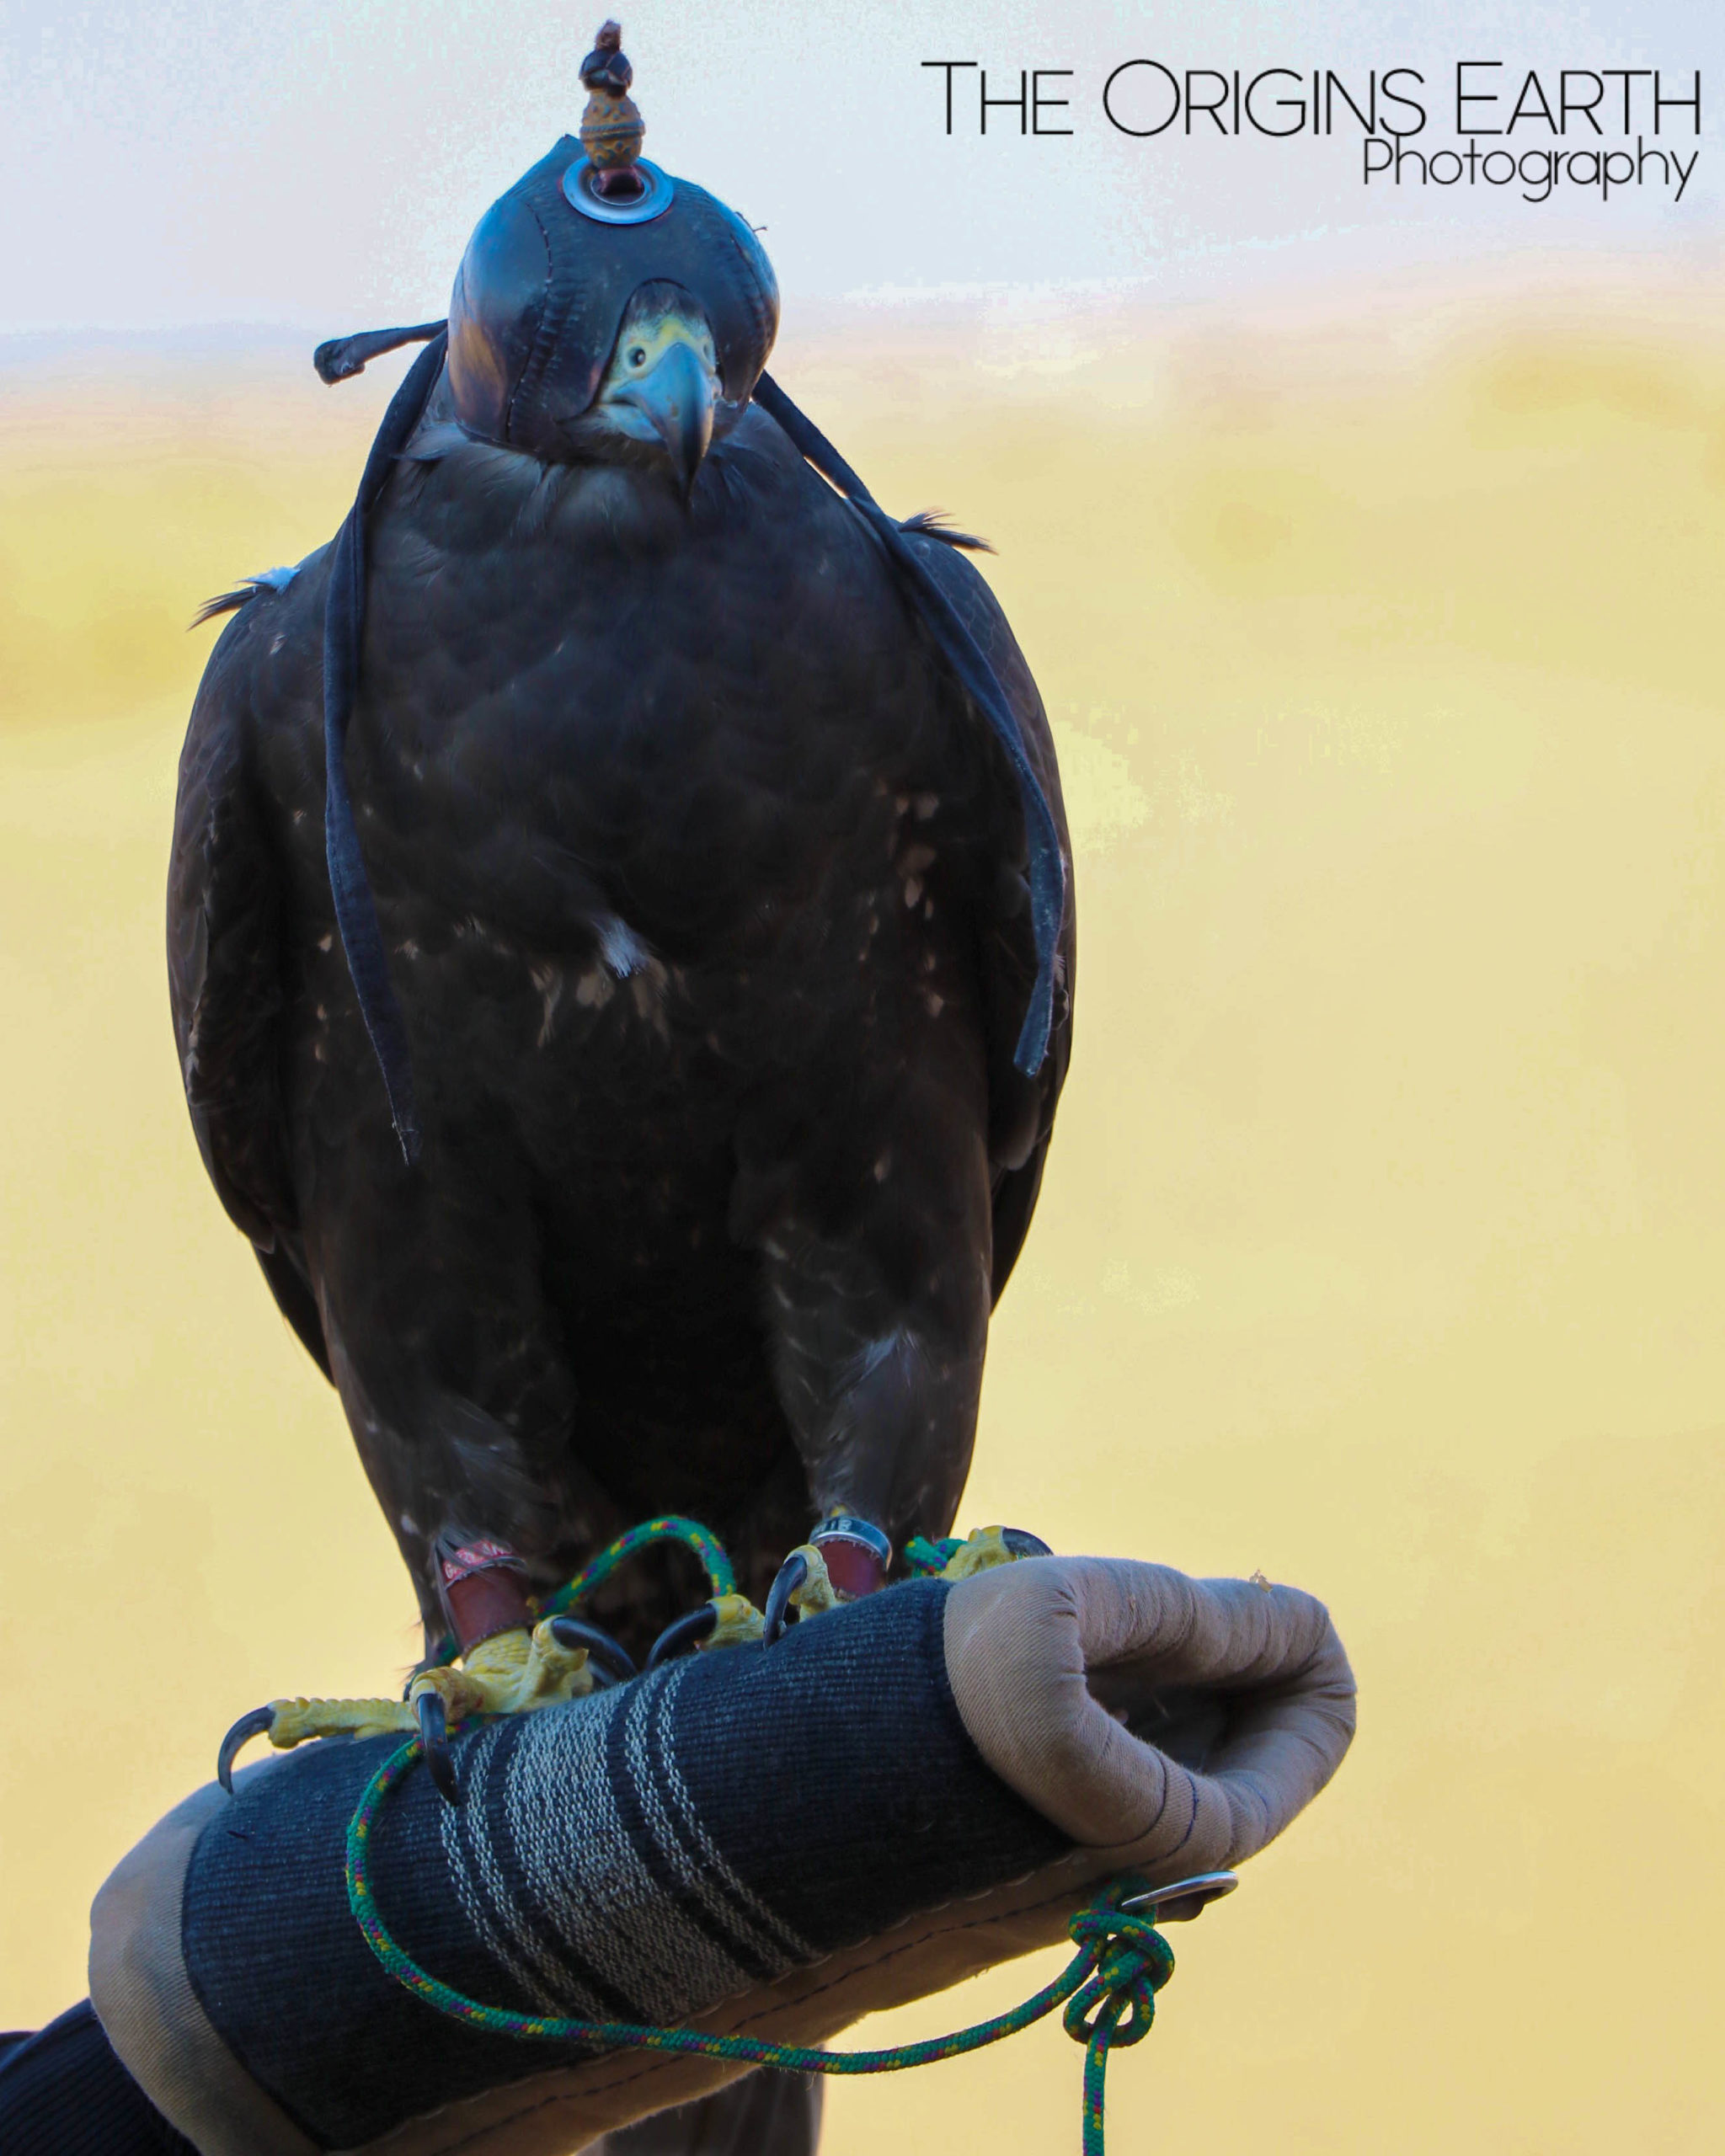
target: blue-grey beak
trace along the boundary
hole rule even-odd
[[[632,405],[648,419],[669,456],[681,492],[686,499],[711,442],[713,422],[714,392],[710,377],[698,355],[690,345],[680,342],[671,344],[647,373],[615,392],[615,402]]]

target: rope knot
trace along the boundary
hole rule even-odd
[[[1175,1967],[1172,1951],[1156,1926],[1154,1916],[1104,1906],[1084,1909],[1071,1919],[1068,1930],[1076,1945],[1091,1957],[1091,1972],[1065,2006],[1062,2024],[1073,2040],[1103,2049],[1135,2045],[1149,2033],[1155,2015],[1154,1996],[1171,1978]]]

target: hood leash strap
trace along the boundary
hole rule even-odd
[[[369,361],[410,343],[428,341],[446,328],[444,319],[420,325],[356,334],[328,340],[318,345],[313,354],[314,368],[326,385],[334,385],[362,372]]]
[[[754,388],[754,400],[777,424],[802,456],[856,509],[876,534],[964,688],[984,716],[1015,771],[1024,817],[1037,972],[1014,1055],[1015,1066],[1026,1076],[1034,1076],[1045,1058],[1052,1023],[1054,964],[1065,907],[1065,872],[1058,830],[1045,792],[1026,753],[1023,737],[994,669],[947,594],[896,523],[873,499],[865,484],[771,376],[763,372]]]
[[[325,841],[331,893],[344,953],[363,1021],[383,1079],[396,1134],[409,1166],[418,1160],[420,1144],[406,1028],[389,974],[379,921],[355,825],[344,765],[346,739],[358,686],[365,609],[365,520],[422,415],[442,369],[446,338],[441,325],[394,394],[372,444],[355,498],[334,544],[324,619],[323,676],[326,776]]]

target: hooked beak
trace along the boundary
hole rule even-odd
[[[681,342],[672,344],[646,374],[616,392],[615,402],[633,407],[648,421],[669,456],[681,493],[686,500],[712,440],[714,399],[713,382],[697,353],[689,345]]]

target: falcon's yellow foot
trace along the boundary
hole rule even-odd
[[[286,1750],[310,1739],[399,1733],[420,1735],[437,1785],[454,1801],[457,1789],[446,1739],[451,1729],[473,1719],[525,1712],[584,1696],[594,1689],[599,1668],[615,1678],[634,1674],[633,1664],[609,1636],[576,1619],[553,1616],[528,1629],[514,1627],[476,1644],[458,1664],[419,1671],[411,1680],[405,1700],[278,1700],[241,1718],[225,1737],[218,1756],[217,1779],[231,1792],[233,1760],[251,1736],[266,1732],[273,1747]]]
[[[761,1612],[743,1594],[734,1593],[713,1598],[708,1605],[714,1614],[714,1630],[701,1640],[700,1646],[706,1652],[736,1646],[758,1644],[762,1636],[765,1621]]]
[[[459,1663],[421,1671],[412,1679],[407,1694],[410,1708],[431,1692],[440,1696],[451,1726],[475,1717],[517,1714],[587,1694],[594,1687],[595,1675],[590,1659],[592,1641],[574,1636],[571,1620],[554,1618],[542,1620],[530,1633],[525,1627],[503,1631],[477,1644]]]
[[[948,1559],[937,1577],[954,1583],[987,1570],[1031,1556],[1051,1555],[1049,1546],[1025,1530],[995,1525],[975,1529]]]
[[[646,1668],[653,1669],[692,1646],[704,1652],[759,1642],[763,1635],[763,1614],[743,1595],[735,1592],[716,1596],[673,1621],[655,1640],[647,1658]]]
[[[836,1588],[820,1547],[811,1542],[794,1549],[785,1559],[770,1591],[765,1616],[763,1642],[772,1646],[782,1635],[793,1609],[799,1620],[823,1614],[840,1605],[843,1598]]]
[[[805,1619],[872,1593],[885,1585],[893,1559],[893,1545],[885,1534],[871,1522],[855,1514],[833,1513],[817,1525],[807,1543],[793,1550],[782,1563],[767,1598],[763,1643],[771,1647],[782,1636],[792,1609]]]

